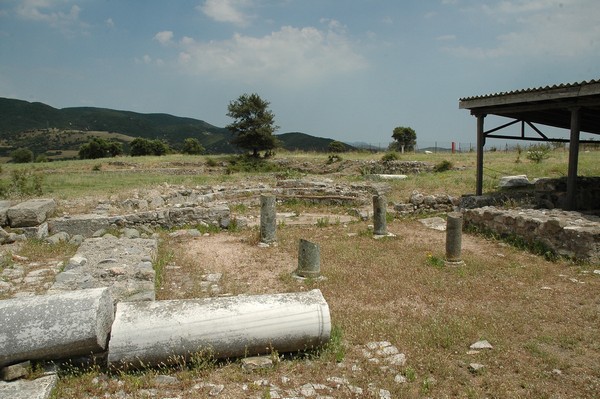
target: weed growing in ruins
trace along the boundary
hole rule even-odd
[[[153,263],[153,265],[155,272],[155,289],[159,289],[161,287],[164,277],[164,272],[165,266],[171,262],[174,257],[174,253],[172,249],[170,244],[167,239],[163,237],[163,239],[159,240],[158,249],[156,257]]]
[[[399,160],[400,158],[397,152],[395,151],[391,151],[393,152],[389,152],[383,155],[381,159],[383,162],[387,162]]]
[[[324,217],[322,218],[318,218],[317,221],[317,227],[322,228],[327,227],[330,225],[330,221],[328,217]]]
[[[434,166],[433,171],[438,173],[447,171],[452,170],[453,166],[453,164],[452,162],[447,160],[443,160]]]
[[[428,265],[438,268],[443,268],[445,264],[444,259],[434,255],[430,253],[430,254],[427,255],[426,261]]]
[[[30,169],[16,169],[11,172],[11,179],[9,183],[0,180],[0,198],[18,198],[38,195],[42,195],[44,191],[43,188],[44,178],[42,174]]]
[[[19,251],[19,255],[24,257],[33,262],[46,261],[53,259],[66,261],[74,255],[77,249],[77,245],[71,244],[67,242],[63,241],[53,244],[51,244],[45,241],[37,239],[30,239],[25,241]]]
[[[320,357],[325,360],[333,360],[338,363],[341,363],[344,359],[346,355],[346,350],[343,339],[343,333],[342,328],[338,325],[333,325],[331,330],[329,342],[325,345],[321,352]]]
[[[246,204],[242,203],[238,203],[230,205],[230,209],[232,213],[240,214],[244,214],[248,213],[249,209],[249,208]]]

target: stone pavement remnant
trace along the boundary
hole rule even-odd
[[[56,208],[56,202],[52,199],[30,199],[32,200],[25,201],[11,207],[7,211],[7,216],[10,227],[30,227],[39,225],[45,221]]]
[[[0,320],[2,320],[2,330],[0,334],[0,366],[16,363],[26,360],[47,359],[56,359],[87,355],[104,350],[113,320],[114,312],[113,301],[108,289],[102,288],[49,295],[44,295],[9,299],[0,301]]]
[[[58,292],[100,287],[110,287],[114,301],[155,300],[155,289],[154,284],[155,276],[152,261],[157,251],[158,244],[156,239],[135,238],[118,238],[107,233],[102,237],[85,239],[81,245],[65,267],[63,271],[56,276],[56,281],[49,292]]]
[[[283,353],[319,347],[330,339],[331,323],[328,305],[318,289],[307,292],[198,299],[194,300],[174,300],[143,302],[118,302],[109,345],[108,360],[112,366],[130,367],[149,366],[174,362],[203,350],[208,350],[217,358],[263,354],[273,350]]]

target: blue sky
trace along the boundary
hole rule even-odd
[[[257,93],[270,103],[281,133],[296,131],[349,142],[360,141],[387,146],[395,126],[410,126],[416,130],[420,147],[453,141],[464,143],[475,142],[475,118],[457,107],[459,98],[525,88],[600,79],[600,1],[596,0],[413,0],[173,0],[0,0],[0,96],[42,102],[54,107],[95,106],[147,113],[160,112],[200,119],[219,127],[232,122],[226,115],[228,103],[244,93]]]

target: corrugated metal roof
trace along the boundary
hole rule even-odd
[[[460,98],[459,101],[467,101],[471,100],[498,97],[510,95],[532,93],[547,91],[558,89],[568,89],[578,87],[582,87],[586,85],[600,83],[600,79],[592,80],[579,82],[569,83],[563,83],[555,85],[549,86],[516,90],[505,92],[501,92],[490,94]]]

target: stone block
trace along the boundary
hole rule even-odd
[[[56,294],[17,298],[0,301],[0,320],[2,320],[2,329],[0,333],[0,366],[11,364],[27,360],[68,358],[87,355],[105,350],[114,315],[113,300],[109,288],[99,288]]]
[[[221,227],[226,227],[229,225],[230,217],[230,208],[226,205],[215,205],[217,206],[205,207],[195,207],[171,208],[168,210],[167,219],[170,225],[175,226],[188,225],[203,222],[210,224],[217,224]]]
[[[0,226],[4,227],[8,225],[7,210],[14,204],[10,201],[4,200],[0,200]]]
[[[48,220],[48,227],[51,234],[54,234],[60,232],[66,232],[71,236],[80,235],[84,237],[92,237],[95,232],[102,229],[108,229],[110,226],[110,221],[107,216],[95,214],[85,214],[83,215],[76,215],[68,217],[53,218]]]
[[[4,382],[0,381],[0,399],[49,399],[54,388],[58,381],[58,376],[54,374],[31,380],[20,380],[12,382]]]
[[[32,199],[10,207],[7,211],[8,224],[12,227],[28,227],[40,225],[42,223],[52,214],[56,208],[56,202],[52,199]]]
[[[4,367],[0,371],[0,379],[4,381],[12,381],[17,379],[22,378],[28,375],[31,369],[31,363],[32,362],[28,361],[23,362]]]

